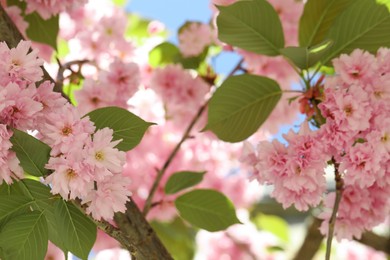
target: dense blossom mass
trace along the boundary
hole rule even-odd
[[[126,188],[128,183],[127,179],[121,175],[123,166],[125,162],[125,154],[114,147],[121,141],[113,141],[113,130],[106,128],[97,130],[88,117],[81,117],[77,109],[71,105],[58,93],[53,92],[53,84],[46,81],[40,84],[35,82],[42,80],[43,73],[40,66],[44,63],[38,58],[36,50],[28,53],[31,46],[29,42],[21,41],[16,48],[9,48],[3,41],[0,45],[0,54],[3,58],[0,63],[2,75],[1,80],[1,101],[0,114],[2,146],[1,153],[1,171],[0,180],[11,184],[13,178],[19,179],[24,177],[23,171],[20,167],[14,153],[9,150],[12,145],[9,140],[12,135],[12,128],[23,130],[38,130],[38,137],[51,147],[50,158],[46,168],[52,171],[50,175],[45,177],[45,183],[50,184],[52,194],[60,194],[65,200],[80,198],[87,208],[87,212],[97,219],[112,219],[114,211],[125,211],[124,205],[131,193]]]
[[[326,122],[316,131],[310,130],[307,124],[302,126],[298,134],[291,132],[285,136],[288,146],[283,145],[278,141],[260,143],[254,152],[248,144],[243,160],[253,166],[254,177],[261,183],[268,184],[273,184],[275,188],[272,194],[285,208],[294,204],[298,210],[307,210],[311,207],[318,206],[326,189],[326,183],[324,169],[329,163],[335,166],[342,176],[344,184],[342,197],[337,216],[335,231],[338,239],[355,237],[359,239],[363,231],[371,229],[385,220],[390,210],[389,192],[390,178],[390,155],[389,142],[390,125],[388,116],[390,112],[390,98],[388,86],[390,82],[390,72],[389,67],[390,49],[380,48],[375,56],[367,52],[357,49],[349,55],[344,54],[333,60],[336,75],[327,77],[324,88],[324,97],[319,107]],[[335,193],[331,192],[324,197],[324,210],[319,217],[326,220],[330,218],[335,200]],[[328,221],[323,221],[321,231],[326,234]]]

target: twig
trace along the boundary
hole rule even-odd
[[[143,215],[146,216],[151,208],[153,197],[167,169],[178,152],[184,142],[190,137],[190,133],[194,126],[200,118],[203,113],[208,105],[208,100],[207,102],[201,106],[196,114],[188,126],[179,142],[172,151],[165,162],[162,168],[157,171],[157,175],[154,181],[151,189],[145,203],[143,210]],[[241,59],[228,75],[227,77],[229,77],[242,68],[243,59]]]
[[[150,191],[143,209],[143,215],[146,216],[151,208],[152,202],[153,197],[159,185],[161,180],[167,169],[178,152],[182,144],[189,138],[190,134],[191,131],[203,113],[205,109],[207,106],[208,102],[207,102],[203,105],[202,105],[193,119],[190,124],[185,131],[181,139],[170,154],[168,158],[165,162],[163,166],[158,172],[155,180]]]
[[[326,260],[329,260],[330,258],[332,241],[333,237],[337,213],[342,196],[343,189],[344,183],[343,185],[343,180],[340,173],[339,172],[339,164],[334,160],[336,159],[332,158],[332,161],[335,168],[336,193],[336,196],[331,217],[329,220],[329,224],[327,241],[326,246]]]

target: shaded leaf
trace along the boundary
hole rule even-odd
[[[290,59],[298,68],[303,69],[307,69],[311,67],[321,60],[326,53],[329,48],[331,47],[332,43],[331,41],[326,41],[310,48],[304,47],[287,47],[280,50],[281,54]]]
[[[278,15],[270,3],[263,0],[253,0],[251,1],[240,1],[228,6],[218,6],[220,12],[217,18],[218,36],[220,40],[231,45],[256,53],[272,56],[279,55],[279,49],[284,48],[284,36],[281,22]]]
[[[105,107],[94,110],[85,116],[89,116],[90,120],[93,121],[97,129],[101,129],[107,127],[113,129],[113,140],[117,140],[122,139],[122,141],[115,147],[122,151],[128,151],[132,149],[139,144],[149,126],[153,125],[154,123],[147,122],[125,109],[117,107]]]
[[[300,46],[305,47],[309,47],[320,43],[325,40],[325,37],[327,33],[337,17],[346,9],[347,9],[350,4],[354,2],[353,0],[309,0],[304,6],[304,10],[299,23],[299,40]]]
[[[240,222],[236,216],[235,209],[231,201],[224,195],[218,191],[206,189],[201,189],[197,190],[191,191],[180,196],[175,200],[175,205],[180,214],[181,217],[192,224],[200,228],[210,231],[218,231],[223,230],[232,225]]]
[[[46,219],[43,213],[44,212],[34,211],[16,217],[7,222],[0,233],[0,246],[3,250],[6,259],[28,260],[35,259],[44,259],[48,245],[48,235]]]
[[[57,37],[59,29],[59,16],[57,15],[52,17],[45,21],[38,13],[34,12],[25,16],[25,20],[29,23],[29,25],[26,31],[28,38],[34,41],[42,43],[47,44],[53,48],[53,49],[57,50]]]
[[[239,142],[244,140],[253,134],[269,116],[281,97],[282,92],[278,84],[274,80],[264,77],[249,74],[245,75],[233,76],[225,80],[221,86],[215,92],[209,102],[208,118],[208,122],[204,130],[212,130],[221,140],[229,142]]]
[[[193,186],[201,182],[203,178],[203,177],[206,172],[205,172],[180,171],[182,172],[177,172],[171,175],[168,180],[165,186],[165,193],[168,194],[173,194],[185,189]]]
[[[326,38],[334,41],[334,43],[327,53],[324,58],[324,63],[327,64],[332,59],[343,53],[348,54],[352,52],[355,49],[359,48],[370,52],[375,53],[379,47],[390,47],[390,14],[388,9],[384,4],[379,4],[374,0],[355,0],[353,4],[338,17],[330,29],[326,37]],[[389,3],[389,0],[383,1],[382,2]]]
[[[259,214],[253,221],[258,228],[265,231],[272,233],[283,241],[287,243],[289,242],[289,230],[288,223],[283,219],[275,215]]]
[[[88,256],[96,239],[97,230],[95,224],[77,208],[72,204],[70,202],[66,202],[62,200],[58,200],[55,204],[55,216],[57,220],[58,226],[58,231],[63,237],[64,247],[69,251],[80,258],[87,259]]]
[[[46,176],[49,172],[49,170],[45,169],[45,166],[48,162],[50,155],[51,148],[47,145],[39,140],[28,134],[13,128],[13,135],[10,140],[13,145],[11,149],[16,153],[16,155],[20,162],[20,166],[22,167],[24,171],[31,175],[39,177],[42,176]]]

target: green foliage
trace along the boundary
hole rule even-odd
[[[49,19],[45,20],[36,12],[29,14],[24,14],[23,16],[25,20],[29,25],[26,31],[27,36],[30,40],[41,43],[47,44],[56,50],[57,50],[57,37],[59,30],[59,16],[54,16]],[[13,0],[7,0],[7,4],[10,6],[15,5],[19,7],[22,11],[24,13],[27,4],[23,1]]]
[[[277,216],[273,215],[259,214],[253,220],[253,221],[258,228],[262,230],[267,231],[273,234],[279,238],[284,242],[288,243],[289,241],[289,230],[288,223],[283,219]]]
[[[31,200],[23,196],[1,196],[0,199],[0,220],[2,220],[7,217],[12,215],[17,212],[27,208],[27,207],[31,205]]]
[[[303,69],[307,69],[319,62],[326,52],[331,46],[332,42],[328,40],[324,42],[309,48],[307,47],[287,47],[280,50],[281,54],[290,59],[298,68]]]
[[[334,41],[334,43],[325,56],[324,61],[325,65],[333,58],[338,56],[343,53],[349,54],[355,49],[359,48],[375,53],[379,47],[390,47],[390,16],[388,8],[384,4],[389,3],[389,0],[381,1],[382,4],[378,4],[375,0],[357,0],[337,18],[327,34],[326,38]]]
[[[128,0],[113,0],[113,3],[118,6],[121,6],[122,7],[126,5],[127,1]]]
[[[193,186],[201,182],[203,178],[203,177],[206,172],[198,172],[184,171],[180,171],[182,172],[177,172],[171,175],[167,182],[165,186],[165,193],[168,194],[173,194],[185,189]]]
[[[300,46],[309,47],[320,43],[325,40],[325,37],[330,28],[335,20],[354,0],[310,0],[305,4],[303,13],[300,20],[299,27],[299,40]]]
[[[163,42],[151,50],[149,54],[149,64],[153,67],[157,67],[166,65],[172,63],[177,63],[182,64],[183,68],[190,69],[198,69],[207,56],[208,51],[207,47],[199,56],[193,57],[183,57],[178,47],[171,43],[167,42]]]
[[[234,206],[230,200],[224,195],[218,191],[206,189],[200,189],[191,191],[180,196],[175,201],[175,205],[180,214],[181,217],[192,224],[200,228],[210,231],[218,231],[223,230],[232,225],[240,222],[237,218]]]
[[[255,53],[273,56],[279,55],[279,49],[284,48],[284,37],[281,22],[278,15],[272,6],[266,0],[253,0],[249,1],[239,1],[229,6],[218,6],[220,13],[217,18],[217,22],[219,37],[220,40],[229,44]]]
[[[55,198],[50,192],[50,188],[38,181],[27,179],[25,179],[12,185],[11,187],[13,190],[17,189],[21,191],[25,197],[29,198],[32,202],[31,204],[33,209],[36,210],[43,211],[47,221],[48,227],[48,234],[49,240],[65,252],[67,251],[63,244],[63,234],[59,233],[57,227],[57,221],[55,217],[54,210],[54,203],[60,198]]]
[[[22,131],[16,130],[18,129],[13,129],[13,135],[10,140],[13,145],[12,149],[15,153],[20,162],[20,164],[24,171],[31,175],[39,177],[42,176],[46,176],[50,171],[44,168],[48,161],[51,149],[50,147],[39,140],[28,134]]]
[[[244,140],[254,133],[268,117],[281,97],[282,92],[277,82],[269,78],[253,75],[241,75],[230,77],[224,81],[222,85],[216,90],[209,103],[208,118],[208,122],[204,130],[212,130],[221,140],[229,142],[239,142]]]
[[[13,218],[7,222],[0,232],[0,248],[2,248],[4,259],[16,260],[44,259],[47,250],[48,242],[48,233],[46,220],[43,212],[33,211]]]
[[[187,260],[193,259],[195,251],[195,235],[196,233],[193,228],[191,228],[184,224],[180,218],[176,218],[176,219],[169,223],[165,223],[159,222],[154,221],[150,223],[152,227],[155,231],[162,242],[170,253],[174,259]]]
[[[25,16],[25,20],[30,24],[26,31],[28,38],[34,41],[42,43],[47,44],[56,50],[57,50],[57,37],[59,29],[59,15],[54,16],[47,20],[41,19],[40,15],[35,12]]]
[[[96,239],[97,232],[96,225],[76,207],[72,203],[61,200],[58,200],[55,204],[54,210],[55,216],[58,224],[57,228],[57,232],[62,235],[63,239],[64,247],[78,257],[82,259],[87,259],[88,255],[91,250],[94,243]]]
[[[113,139],[116,140],[122,139],[122,141],[115,147],[122,151],[128,151],[132,149],[138,145],[149,126],[153,125],[154,123],[147,122],[125,109],[117,107],[105,107],[103,108],[97,109],[85,115],[90,117],[90,120],[94,122],[97,129],[101,129],[107,127],[113,129]]]

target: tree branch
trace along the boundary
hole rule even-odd
[[[306,236],[304,241],[302,245],[297,253],[293,259],[296,260],[309,259],[313,259],[314,256],[320,247],[324,237],[320,232],[319,229],[321,225],[322,222],[323,221],[317,218],[314,218],[309,228],[308,228]]]

